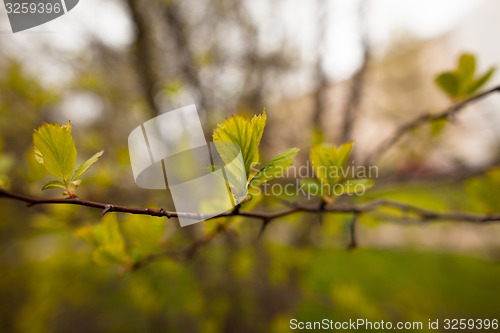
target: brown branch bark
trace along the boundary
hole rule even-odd
[[[367,0],[362,0],[359,6],[359,24],[361,32],[360,38],[363,51],[363,56],[362,65],[352,78],[352,85],[351,85],[348,99],[343,111],[343,123],[341,129],[341,135],[339,145],[352,140],[352,133],[354,128],[359,107],[362,100],[362,93],[370,56],[370,48],[366,28],[363,23],[366,21],[366,12]]]
[[[147,17],[143,12],[141,7],[147,3],[136,0],[126,0],[126,3],[130,11],[131,17],[136,26],[136,39],[134,44],[135,62],[137,74],[139,78],[144,97],[153,116],[159,115],[159,111],[154,98],[156,91],[156,79],[153,52],[153,48],[154,44],[150,37],[153,36],[152,30]]]
[[[200,99],[199,103],[201,112],[207,112],[207,99],[204,92],[202,84],[200,80],[190,45],[189,44],[187,27],[183,20],[182,15],[178,7],[177,1],[168,1],[163,4],[162,12],[168,27],[172,35],[179,58],[181,73],[185,79],[193,88],[197,90],[200,95]]]
[[[216,216],[206,216],[194,213],[182,212],[170,212],[163,209],[139,208],[116,205],[74,198],[40,198],[28,196],[4,190],[0,190],[0,198],[7,198],[19,201],[25,202],[28,207],[39,205],[56,204],[65,204],[76,205],[99,209],[101,210],[103,214],[115,212],[163,217],[171,218],[180,217],[196,219],[204,219],[208,220],[221,217],[240,216],[271,222],[273,220],[299,212],[314,213],[328,212],[333,213],[360,213],[373,211],[383,207],[389,207],[415,215],[422,220],[427,221],[442,220],[472,222],[478,223],[495,222],[500,221],[500,214],[493,214],[485,215],[466,212],[440,212],[426,209],[400,202],[387,200],[375,200],[364,204],[352,205],[334,205],[326,206],[296,205],[292,207],[273,212],[245,211],[238,209],[227,211]]]
[[[395,201],[381,200],[375,200],[364,204],[354,205],[339,205],[327,206],[322,204],[318,206],[294,205],[289,208],[273,212],[262,212],[256,211],[252,212],[242,211],[238,207],[214,217],[206,217],[206,220],[222,217],[241,216],[261,220],[262,226],[259,232],[259,239],[263,234],[265,229],[273,220],[300,212],[322,214],[326,212],[335,213],[354,213],[350,229],[350,240],[348,248],[352,249],[357,246],[356,234],[356,226],[358,218],[361,213],[374,211],[382,207],[391,207],[405,213],[410,213],[422,221],[435,221],[439,220],[481,223],[500,222],[500,214],[485,215],[466,212],[440,212],[426,209]],[[183,212],[170,212],[163,209],[137,208],[110,204],[74,198],[39,198],[16,193],[0,189],[0,197],[24,202],[29,207],[39,205],[62,204],[76,205],[99,209],[102,211],[101,216],[107,213],[112,212],[147,215],[155,217],[165,217],[170,218],[182,216],[189,218],[203,218],[203,215]],[[157,260],[168,257],[179,261],[192,259],[199,250],[214,240],[219,233],[226,229],[221,228],[215,233],[196,240],[188,247],[181,251],[167,251],[147,256],[134,264],[131,269],[135,270]]]

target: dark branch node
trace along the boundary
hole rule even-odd
[[[171,216],[169,212],[162,208],[160,208],[159,212],[162,216],[166,216],[169,220],[171,217]]]

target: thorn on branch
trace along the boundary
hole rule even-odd
[[[259,231],[259,233],[257,239],[259,240],[261,239],[268,224],[270,223],[271,219],[267,218],[264,218],[263,221],[262,225]]]
[[[100,215],[101,218],[106,214],[113,211],[114,207],[113,205],[109,204],[107,204],[103,210]]]

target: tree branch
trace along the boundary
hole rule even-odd
[[[115,212],[172,218],[181,216],[187,218],[210,220],[221,217],[240,216],[257,219],[263,222],[258,236],[260,240],[266,228],[273,220],[300,212],[317,214],[321,215],[326,212],[335,213],[354,213],[350,228],[350,241],[347,248],[351,249],[357,246],[355,231],[358,218],[361,213],[374,211],[383,207],[389,207],[405,213],[412,213],[422,221],[435,221],[439,220],[452,221],[460,221],[478,223],[500,222],[500,214],[483,215],[467,212],[441,212],[425,209],[396,201],[382,200],[375,200],[367,203],[355,205],[336,205],[328,206],[323,204],[314,206],[295,204],[289,208],[273,212],[262,212],[256,211],[252,212],[242,211],[238,208],[223,213],[216,216],[204,216],[195,213],[177,212],[170,212],[163,209],[138,208],[115,205],[74,198],[37,198],[0,189],[0,198],[6,198],[24,202],[29,207],[40,205],[61,204],[78,205],[102,210],[101,216],[110,212]],[[217,234],[226,229],[220,228],[216,233],[206,236],[196,241],[184,250],[175,252],[169,250],[164,252],[147,256],[134,264],[131,269],[136,270],[156,260],[168,257],[178,260],[188,260],[194,257],[197,252],[216,238]]]
[[[134,50],[136,70],[138,76],[140,80],[140,85],[143,91],[143,95],[148,106],[154,116],[159,115],[159,110],[154,99],[156,92],[156,81],[157,81],[154,63],[153,49],[154,43],[151,39],[154,34],[152,33],[150,24],[146,15],[142,12],[141,7],[146,5],[145,1],[141,2],[134,0],[126,0],[126,3],[130,11],[131,17],[136,26],[136,39],[134,43]]]
[[[422,125],[437,120],[447,119],[455,115],[465,107],[472,103],[481,99],[493,93],[500,91],[500,85],[487,91],[472,97],[437,114],[424,114],[403,125],[396,129],[393,135],[376,147],[366,160],[365,165],[368,165],[373,163],[385,153],[401,139],[405,134]]]
[[[332,205],[328,206],[296,205],[292,207],[274,212],[246,211],[235,209],[227,211],[215,216],[184,212],[170,212],[163,209],[140,208],[115,205],[76,198],[40,198],[28,196],[4,190],[0,190],[0,198],[8,198],[26,203],[28,207],[39,205],[54,204],[65,204],[76,205],[99,209],[105,214],[111,212],[115,212],[171,218],[180,217],[194,219],[200,219],[209,220],[221,217],[240,216],[267,221],[267,224],[273,220],[299,212],[314,213],[330,212],[331,213],[360,213],[373,211],[383,207],[388,207],[396,209],[403,212],[412,213],[424,221],[433,221],[438,220],[459,221],[479,223],[496,222],[500,221],[500,214],[493,214],[485,215],[466,212],[440,212],[426,209],[400,202],[387,200],[375,200],[367,203],[355,205]]]
[[[370,47],[365,24],[366,20],[367,4],[367,0],[360,1],[358,12],[359,27],[361,31],[360,35],[360,39],[363,52],[363,57],[361,66],[353,76],[348,99],[342,113],[343,115],[343,121],[341,129],[341,135],[339,145],[352,140],[352,133],[354,129],[357,114],[359,111],[358,109],[362,101],[362,93],[369,62],[370,54]]]
[[[193,58],[193,53],[189,44],[189,37],[185,22],[183,20],[181,12],[176,1],[166,1],[162,9],[164,18],[171,33],[177,50],[181,73],[185,79],[200,95],[199,105],[200,107],[200,111],[204,113],[208,111],[207,102],[208,102],[201,82],[197,71],[195,62]]]

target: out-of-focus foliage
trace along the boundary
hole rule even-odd
[[[118,223],[115,216],[111,215],[107,215],[102,220],[100,224],[93,226],[87,226],[79,228],[75,232],[75,236],[85,241],[94,248],[93,258],[96,263],[104,265],[109,264],[115,264],[126,265],[131,261],[125,251],[125,243],[120,231]]]
[[[476,78],[476,59],[474,55],[470,54],[462,54],[459,60],[457,69],[452,72],[446,72],[439,75],[435,80],[442,90],[452,98],[457,99],[463,99],[469,97],[474,94],[489,81],[495,70],[495,68],[491,68],[484,74]]]
[[[288,332],[290,318],[307,321],[327,319],[343,321],[358,317],[373,320],[396,321],[406,320],[427,322],[429,318],[443,319],[454,314],[465,313],[472,317],[490,318],[497,315],[499,269],[491,261],[458,255],[389,250],[363,250],[352,252],[326,247],[320,249],[300,248],[278,244],[238,246],[227,252],[222,242],[206,249],[195,265],[187,266],[170,261],[163,261],[133,273],[118,276],[112,268],[94,265],[87,253],[74,252],[78,247],[63,241],[49,259],[30,259],[15,270],[4,270],[0,282],[3,291],[2,326],[26,332],[60,332],[75,331],[112,332],[162,331],[177,332],[220,332],[225,331]],[[62,242],[66,234],[62,234],[56,241]]]
[[[310,158],[315,175],[317,179],[306,178],[301,180],[301,184],[306,188],[309,193],[313,195],[322,197],[328,203],[332,203],[335,197],[345,194],[351,194],[355,192],[357,186],[367,189],[373,186],[373,181],[368,179],[358,179],[348,180],[342,184],[338,184],[345,178],[344,176],[349,174],[349,168],[346,164],[351,152],[353,142],[349,142],[337,147],[324,143],[312,146],[311,151]]]
[[[12,167],[14,163],[12,157],[7,154],[2,152],[3,144],[0,137],[0,189],[3,188],[8,188],[10,182],[8,177],[7,174]]]
[[[260,225],[245,217],[219,218],[181,229],[175,219],[108,213],[101,219],[99,210],[66,205],[40,206],[27,209],[23,203],[1,199],[0,204],[0,332],[288,332],[291,318],[306,321],[329,319],[343,321],[356,318],[396,321],[453,318],[496,318],[500,306],[498,229],[496,225],[472,226],[463,233],[463,224],[414,225],[411,215],[390,208],[359,216],[360,249],[346,251],[351,214],[324,214],[322,226],[314,214],[295,214],[272,222],[260,242],[256,240]],[[148,191],[136,187],[132,178],[126,140],[133,127],[156,115],[144,96],[145,82],[137,72],[149,64],[140,52],[149,49],[139,40],[146,35],[157,47],[152,68],[159,77],[151,83],[153,100],[168,110],[183,102],[186,92],[205,96],[204,112],[214,124],[231,112],[252,114],[263,107],[264,96],[277,90],[293,58],[289,49],[278,44],[277,53],[256,46],[257,35],[240,2],[213,1],[202,10],[190,11],[188,5],[177,15],[171,11],[178,1],[158,1],[162,7],[142,23],[156,27],[172,25],[167,33],[152,34],[137,27],[137,41],[118,50],[97,41],[80,53],[61,56],[62,72],[68,71],[68,80],[59,84],[49,83],[37,76],[21,61],[2,56],[9,51],[3,47],[0,62],[0,187],[8,186],[22,193],[41,196],[40,188],[50,180],[51,170],[69,181],[76,181],[85,172],[78,194],[81,198],[133,206],[173,209],[168,191]],[[439,211],[466,210],[483,214],[498,213],[500,177],[497,169],[483,175],[449,185],[420,183],[416,185],[381,184],[360,197],[343,196],[336,199],[341,204],[387,198]],[[267,116],[259,115],[252,121],[238,115],[218,129],[222,141],[242,143],[245,165],[255,167],[261,156],[275,156],[273,144],[280,142],[290,148],[289,137],[307,137],[308,122],[298,124],[300,129],[283,138],[268,130],[262,135]],[[64,124],[73,119],[71,139],[65,134],[64,146],[77,142],[79,156],[94,156],[76,168],[72,151],[47,167],[36,162],[30,133],[44,122]],[[492,74],[477,75],[469,55],[452,78],[439,79],[456,100],[478,91]],[[309,178],[306,189],[321,198],[269,196],[255,196],[241,207],[241,211],[286,209],[280,199],[303,201],[314,206],[326,196],[318,181]],[[294,147],[264,164],[260,173],[247,168],[246,180],[262,186],[288,181],[274,178],[291,165],[298,151]],[[417,148],[427,153],[433,138],[427,131],[417,139],[411,136],[398,163],[411,171],[425,164],[424,155]],[[315,165],[345,165],[350,144],[341,155],[334,146],[322,145],[314,149]],[[414,94],[422,80],[408,79],[401,71],[387,72],[393,87]],[[417,103],[409,103],[406,96],[387,89],[392,97],[382,105],[399,116]],[[186,263],[177,255],[202,237],[216,237]],[[239,48],[220,47],[230,29],[241,42]],[[151,254],[170,254],[135,271],[133,266]],[[269,108],[270,124],[279,114],[292,119],[287,109]],[[315,133],[315,145],[331,139],[333,130]],[[470,240],[481,244],[474,252],[460,246]],[[351,188],[338,177],[326,178],[327,183],[344,184],[348,194]],[[442,133],[444,122],[432,123],[432,135]],[[236,124],[248,131],[244,137],[234,137]],[[101,153],[93,154],[104,148],[107,157],[91,168]],[[235,79],[225,73],[235,73],[237,83],[224,86],[221,81]],[[372,185],[370,180],[348,180],[353,184]],[[403,76],[405,85],[392,79]],[[143,11],[158,3],[150,1]],[[44,159],[51,154],[42,148]],[[92,108],[72,110],[79,105]]]

